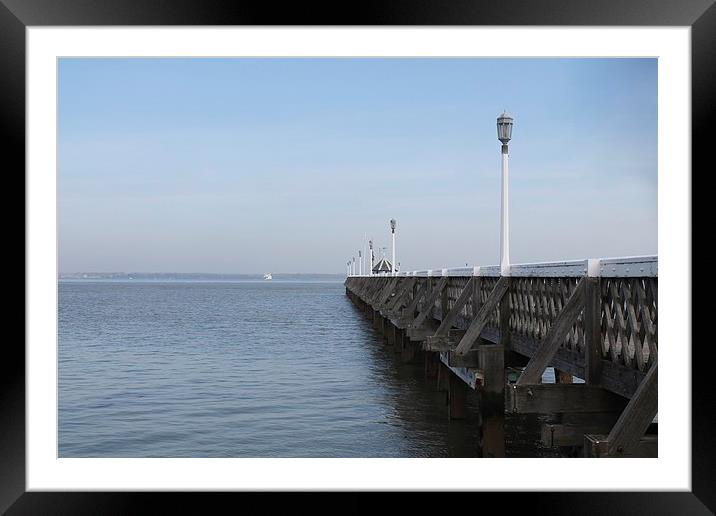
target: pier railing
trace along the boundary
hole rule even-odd
[[[487,456],[505,456],[507,441],[504,415],[544,414],[540,443],[547,448],[579,446],[586,456],[656,456],[656,435],[647,432],[657,415],[658,303],[657,256],[647,256],[513,265],[505,276],[498,266],[413,271],[387,275],[349,276],[345,283],[347,295],[372,318],[374,323],[405,361],[412,361],[418,348],[424,351],[426,374],[437,371],[438,388],[442,383],[440,371],[448,371],[448,402],[450,418],[464,417],[464,389],[472,388],[478,391],[484,431],[483,453]],[[558,385],[540,385],[548,365],[554,367]]]
[[[509,349],[528,357],[533,357],[558,322],[563,326],[547,362],[555,368],[626,397],[631,397],[651,367],[656,363],[658,351],[657,256],[646,256],[512,265],[509,276],[502,277],[498,266],[472,267],[401,272],[393,275],[349,276],[345,287],[360,296],[379,291],[392,297],[410,280],[410,291],[403,293],[404,300],[395,304],[408,306],[411,299],[420,294],[425,302],[429,297],[419,292],[430,292],[439,287],[442,278],[446,278],[440,293],[430,307],[422,307],[428,318],[439,324],[454,308],[458,302],[462,305],[452,314],[450,328],[467,331],[480,312],[497,295],[496,288],[502,278],[507,287],[500,299],[492,303],[478,334],[479,338],[495,343],[508,343]],[[564,318],[564,311],[571,299],[575,306],[568,318]],[[509,338],[501,341],[500,336],[505,325]]]

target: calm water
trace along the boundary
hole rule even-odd
[[[478,455],[476,420],[448,422],[445,396],[424,380],[422,365],[404,365],[347,298],[342,283],[316,282],[274,282],[181,282],[61,281],[59,285],[59,456],[66,457],[470,457]]]

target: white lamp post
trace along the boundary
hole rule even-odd
[[[368,260],[367,243],[367,235],[368,234],[364,233],[363,244],[363,253],[365,265],[364,268],[364,274],[366,275],[370,275],[370,269],[369,271],[367,260]]]
[[[352,274],[355,275],[356,268],[355,265],[356,260],[355,257],[352,257],[352,261],[351,266]]]
[[[359,260],[358,258],[359,264],[359,275],[361,275],[363,274],[362,261],[362,254],[361,250],[358,250],[358,254]]]
[[[372,239],[368,241],[370,256],[369,270],[368,275],[372,275],[373,271],[372,271],[374,264],[373,243]]]
[[[497,126],[498,138],[502,144],[501,150],[502,158],[501,191],[501,217],[500,240],[500,269],[503,276],[509,275],[510,266],[509,249],[509,218],[508,195],[508,143],[511,138],[513,123],[513,118],[504,111],[497,119]]]
[[[395,234],[396,222],[395,218],[390,220],[390,225],[392,236],[392,254],[391,269],[391,273],[395,274]]]

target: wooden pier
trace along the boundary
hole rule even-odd
[[[498,266],[429,270],[382,275],[349,276],[345,282],[346,292],[358,309],[364,312],[404,361],[424,361],[427,380],[448,392],[448,418],[465,418],[467,389],[475,390],[479,398],[482,455],[487,457],[526,456],[657,457],[657,256],[511,265],[509,276],[502,276]],[[546,368],[554,367],[555,383],[541,383]]]

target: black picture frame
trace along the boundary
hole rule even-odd
[[[505,0],[489,2],[475,0],[364,2],[348,5],[337,2],[327,5],[288,2],[280,7],[267,2],[203,0],[0,0],[0,109],[3,132],[2,145],[6,185],[11,178],[21,182],[20,190],[24,192],[26,47],[25,30],[28,26],[197,25],[452,25],[687,26],[691,27],[692,61],[692,170],[699,169],[705,175],[715,167],[709,162],[708,127],[716,109],[716,6],[712,0]],[[552,514],[709,514],[716,509],[716,481],[714,467],[713,411],[716,401],[709,379],[712,375],[707,346],[693,346],[690,334],[675,345],[692,348],[692,488],[691,492],[487,493],[456,495],[443,510],[456,510],[464,504],[477,510],[476,499],[484,508],[507,503],[511,512],[521,509]],[[0,512],[11,514],[97,514],[146,512],[149,502],[159,503],[166,513],[173,504],[186,509],[186,496],[168,493],[98,493],[26,492],[25,435],[25,349],[18,339],[7,339],[3,346],[2,377],[0,396]],[[332,497],[321,497],[326,504],[340,503],[341,511],[360,512],[384,503],[374,494],[353,494],[348,501],[334,502]],[[404,502],[403,509],[426,506],[423,497],[417,493]],[[305,497],[291,496],[292,511],[304,503]],[[217,496],[205,494],[199,499],[203,509]],[[272,497],[271,503],[281,503],[283,497]],[[266,496],[260,502],[266,509]]]

